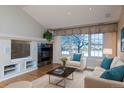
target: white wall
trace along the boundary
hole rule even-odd
[[[53,50],[53,63],[58,63],[60,61],[61,55],[61,43],[60,36],[56,36],[54,37]]]
[[[112,50],[112,57],[118,56],[117,55],[117,32],[113,32],[111,33],[104,33],[104,48],[111,48]]]
[[[11,40],[4,40],[0,39],[0,65],[4,65],[6,62],[6,64],[10,62],[11,60]]]
[[[33,37],[41,38],[42,36],[43,30],[44,32],[44,27],[43,27],[38,23],[30,16],[25,12],[16,6],[0,6],[0,34],[11,34],[20,36]]]
[[[31,44],[31,53],[30,57],[34,59],[32,60],[35,60],[34,65],[35,63],[35,67],[34,67],[29,70],[33,70],[37,68],[37,41],[34,40],[43,40],[42,38],[42,34],[45,30],[45,28],[43,27],[38,23],[30,16],[18,7],[16,6],[0,6],[0,81],[5,79],[1,76],[3,76],[4,68],[3,70],[4,65],[12,64],[16,64],[11,61],[14,61],[12,60],[11,59],[11,39],[26,39],[32,41]],[[5,78],[9,78],[14,75],[18,75],[20,73],[24,73],[26,71],[25,68],[25,59],[17,59],[22,61],[23,62],[18,61],[15,63],[20,65],[18,66],[21,66],[17,68],[20,69],[20,72],[18,73],[15,73]],[[12,38],[7,38],[10,37]]]

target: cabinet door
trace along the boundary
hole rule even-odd
[[[0,64],[3,65],[10,62],[11,60],[11,40],[4,40],[0,39]]]

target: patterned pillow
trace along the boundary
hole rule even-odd
[[[111,64],[110,68],[111,68],[115,67],[116,63],[121,59],[118,57],[114,57],[114,58]]]

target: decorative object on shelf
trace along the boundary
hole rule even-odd
[[[103,51],[103,55],[104,53],[106,57],[111,57],[112,53],[112,49],[108,48],[104,48]]]
[[[47,31],[43,33],[43,38],[47,40],[49,43],[52,39],[53,41],[53,33],[48,30]]]
[[[121,52],[124,52],[124,26],[121,31]]]
[[[64,69],[66,65],[66,63],[68,59],[67,57],[62,57],[61,59]]]

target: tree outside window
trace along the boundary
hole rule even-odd
[[[101,57],[103,56],[102,52],[103,48],[103,34],[92,34],[90,35],[86,34],[83,34],[79,35],[75,35],[65,36],[61,36],[61,50],[63,55],[70,55],[72,52],[72,54],[75,53],[82,53],[84,56]]]

